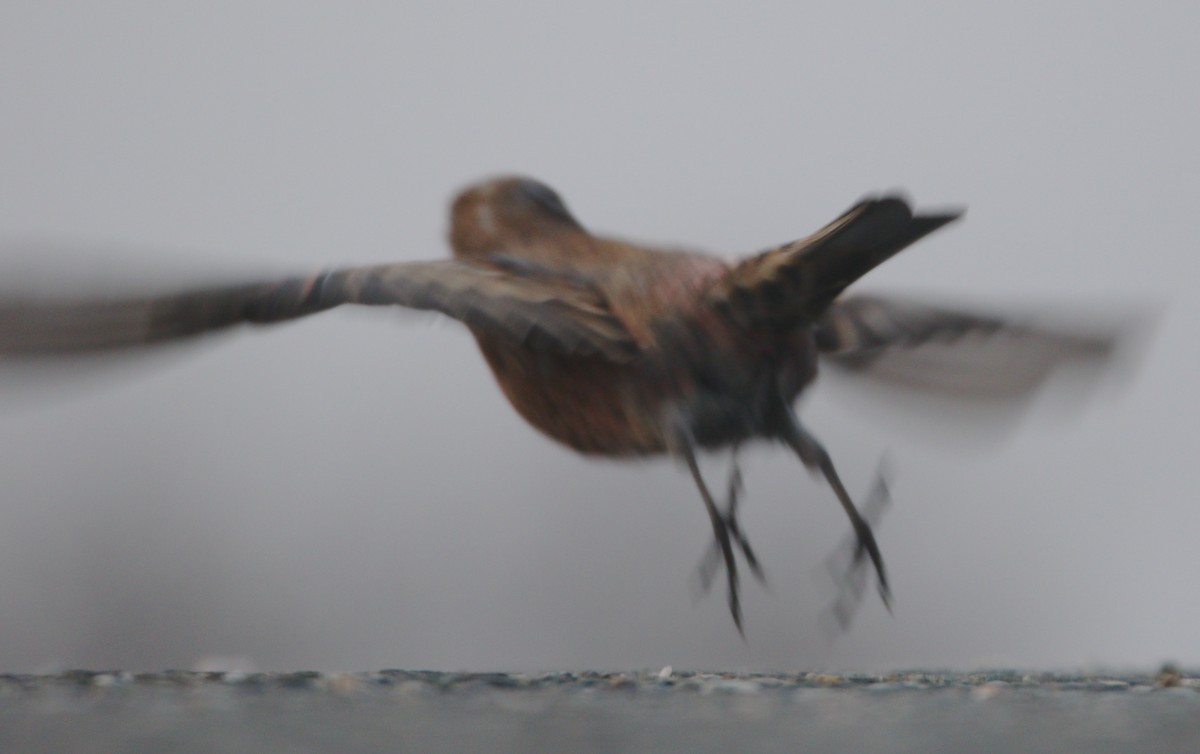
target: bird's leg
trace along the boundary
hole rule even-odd
[[[852,532],[824,560],[824,569],[833,580],[836,591],[830,605],[820,619],[823,631],[828,639],[847,630],[860,604],[866,581],[862,556],[863,550]],[[887,461],[885,457],[880,460],[875,483],[860,506],[861,516],[871,525],[877,525],[890,501],[888,482],[889,473]]]
[[[690,431],[682,421],[676,421],[671,436],[671,451],[685,462],[700,492],[712,525],[715,541],[719,547],[727,570],[729,593],[729,606],[732,618],[740,635],[745,638],[741,617],[738,573],[731,542],[730,530],[725,517],[719,511],[701,475],[696,458],[694,442]]]
[[[742,476],[736,455],[737,450],[735,446],[728,488],[727,505],[725,519],[731,535],[742,551],[751,570],[759,582],[765,584],[765,574],[759,561],[750,544],[741,529],[737,516],[737,509],[743,487],[742,482]]]
[[[743,488],[742,483],[743,479],[737,459],[738,446],[734,445],[732,452],[732,466],[729,479],[725,512],[722,516],[734,541],[742,551],[752,572],[760,583],[766,584],[765,574],[753,549],[741,529],[737,516],[737,508]],[[700,592],[704,594],[708,592],[721,561],[721,552],[717,541],[711,541],[697,568]]]
[[[785,400],[781,400],[782,406],[780,428],[781,438],[788,444],[810,470],[819,471],[830,485],[850,520],[857,539],[857,546],[854,557],[855,561],[861,559],[864,550],[870,557],[878,577],[880,596],[890,611],[890,591],[881,554],[869,523],[860,515],[839,477],[828,453],[818,440],[803,428],[791,405]]]

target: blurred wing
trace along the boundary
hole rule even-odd
[[[1119,341],[1117,331],[1087,333],[1052,329],[998,318],[927,306],[896,298],[859,295],[837,300],[817,322],[815,334],[824,362],[906,386],[975,398],[1011,398],[1033,391],[1057,366],[1072,362],[1102,362],[1110,356]]]
[[[139,346],[190,337],[246,323],[264,324],[294,319],[344,304],[387,305],[442,312],[481,332],[495,334],[531,348],[627,361],[635,357],[638,348],[598,291],[583,280],[559,278],[537,270],[524,271],[504,266],[446,260],[354,268],[270,282],[212,287],[174,294],[94,300],[0,300],[0,354],[26,356],[78,353]]]

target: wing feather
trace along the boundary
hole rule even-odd
[[[817,322],[815,337],[824,361],[910,387],[981,397],[1004,398],[1027,394],[1044,381],[1057,367],[1069,363],[1103,363],[1111,356],[1121,337],[1119,328],[1097,328],[1093,331],[1074,330],[925,305],[900,298],[860,295],[837,299]]]
[[[193,337],[247,323],[266,324],[294,319],[345,304],[395,306],[440,312],[479,330],[497,334],[531,348],[627,361],[635,357],[639,348],[598,290],[575,278],[568,279],[473,261],[443,260],[342,269],[317,275],[257,283],[215,286],[169,294],[92,300],[0,299],[0,354],[27,356],[76,353],[134,347]]]

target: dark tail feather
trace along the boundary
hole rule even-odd
[[[896,196],[863,201],[813,235],[759,254],[739,264],[709,291],[710,301],[736,321],[746,324],[765,321],[786,323],[815,320],[846,287],[886,260],[917,240],[959,217],[962,212],[952,212],[914,215],[906,201]]]

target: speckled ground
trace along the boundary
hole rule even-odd
[[[370,673],[149,673],[70,671],[54,675],[0,675],[0,752],[375,752],[386,751],[591,752],[686,751],[1091,752],[1200,752],[1200,678],[1168,669],[1156,675],[1075,675],[1002,671],[971,673],[906,672],[883,675],[685,673],[666,668],[648,672],[515,674],[384,670]]]

